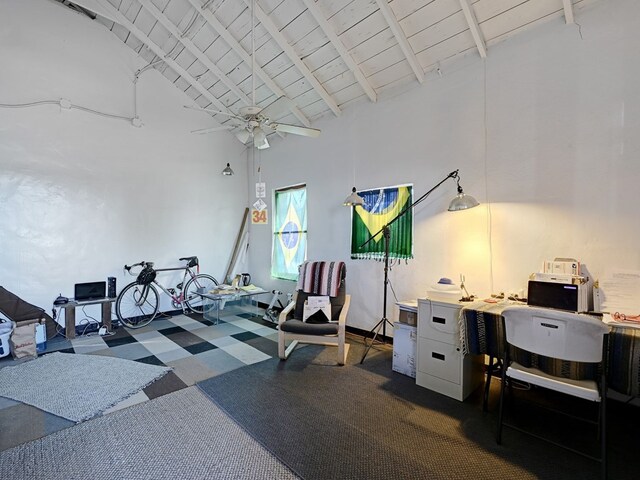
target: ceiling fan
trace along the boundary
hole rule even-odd
[[[235,135],[244,145],[252,137],[253,145],[258,149],[264,149],[270,147],[266,136],[272,133],[287,133],[316,138],[322,132],[318,129],[281,123],[271,120],[271,112],[276,112],[283,103],[292,103],[288,98],[282,97],[274,102],[266,109],[256,105],[255,96],[256,92],[255,83],[255,17],[254,12],[255,0],[251,0],[251,43],[252,53],[251,57],[252,63],[251,67],[252,89],[252,105],[240,108],[237,114],[205,108],[184,106],[190,108],[227,116],[232,124],[192,131],[191,133],[202,134],[225,130],[236,130]]]

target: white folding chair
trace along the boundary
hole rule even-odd
[[[502,314],[504,319],[505,343],[497,434],[497,444],[501,443],[503,420],[504,391],[508,381],[517,380],[572,396],[599,403],[598,429],[600,440],[600,458],[593,457],[559,444],[530,432],[523,432],[601,462],[601,472],[604,479],[607,475],[606,452],[606,373],[605,358],[606,339],[610,328],[599,319],[591,316],[550,309],[524,306],[513,306],[505,309]],[[599,364],[599,381],[591,380],[575,380],[546,373],[537,368],[526,367],[510,359],[510,345],[528,352],[558,360]],[[513,428],[520,429],[505,423],[504,425]]]

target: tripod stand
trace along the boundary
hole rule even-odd
[[[383,315],[381,319],[373,328],[369,333],[374,333],[371,343],[367,346],[360,362],[362,364],[372,346],[375,342],[382,328],[382,338],[384,343],[386,335],[386,325],[389,324],[389,326],[393,328],[393,324],[388,319],[386,314],[387,312],[387,287],[389,282],[388,277],[390,230],[388,225],[385,225],[382,230],[385,244],[384,249],[384,284],[383,307]],[[370,238],[361,247],[371,240]]]
[[[370,330],[369,334],[374,334],[370,344],[366,346],[365,351],[360,362],[362,364],[382,329],[383,344],[386,334],[386,325],[393,327],[393,324],[387,319],[387,296],[389,259],[390,226],[408,211],[428,197],[437,188],[450,178],[457,180],[458,190],[458,196],[451,203],[449,207],[449,211],[455,211],[470,208],[479,204],[473,197],[465,196],[459,183],[458,169],[449,174],[442,180],[410,205],[404,208],[391,220],[378,231],[362,244],[359,248],[363,247],[382,232],[384,239],[384,278],[383,301],[383,314],[381,320]],[[368,343],[365,338],[365,345]]]

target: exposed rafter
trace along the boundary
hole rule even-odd
[[[216,31],[233,51],[250,67],[252,63],[251,57],[249,55],[238,42],[225,28],[218,20],[212,12],[202,7],[198,0],[188,0],[195,10],[202,15],[208,25]],[[286,94],[261,67],[255,64],[255,72],[272,92],[278,97],[286,97]],[[303,114],[301,110],[290,101],[289,105],[291,112],[308,128],[311,124],[307,117]]]
[[[424,72],[399,23],[386,0],[376,0],[380,10],[407,60],[410,66],[420,83],[424,83]]]
[[[316,92],[329,107],[336,116],[340,115],[341,111],[337,104],[300,58],[272,21],[256,3],[254,9],[255,16],[262,25],[276,42],[290,60],[307,80]],[[250,9],[251,5],[251,0],[244,0],[244,2]]]
[[[229,88],[245,105],[250,105],[251,101],[247,95],[233,82],[227,77],[221,69],[198,48],[190,39],[185,37],[171,21],[168,17],[167,17],[149,0],[138,0],[150,14],[168,30],[181,44],[203,64]]]
[[[376,102],[377,98],[377,94],[366,79],[360,68],[357,64],[335,32],[314,0],[303,0],[307,8],[331,43],[347,66],[351,71],[362,88],[372,102]]]
[[[129,30],[138,40],[144,44],[156,55],[160,58],[194,88],[200,92],[206,98],[221,111],[231,113],[225,106],[190,74],[176,62],[167,56],[166,52],[154,42],[131,22],[118,10],[114,7],[106,0],[94,0],[106,11],[108,15],[118,23]]]
[[[566,24],[573,24],[574,22],[574,14],[573,10],[572,1],[570,0],[563,0],[564,12],[564,13]]]
[[[459,0],[464,14],[470,30],[475,42],[479,53],[482,58],[486,58],[487,54],[486,46],[483,34],[480,30],[478,25],[477,18],[469,3],[469,0]]]

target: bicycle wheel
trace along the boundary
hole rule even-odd
[[[217,285],[218,285],[218,281],[210,275],[204,274],[198,274],[189,280],[186,284],[183,291],[184,295],[184,301],[189,309],[196,313],[203,313],[203,298],[195,292],[203,293],[207,293]]]
[[[152,284],[142,285],[133,282],[125,287],[120,293],[117,298],[115,307],[117,316],[122,325],[131,328],[140,328],[147,325],[154,319],[158,312],[159,308],[159,296],[157,290]]]

